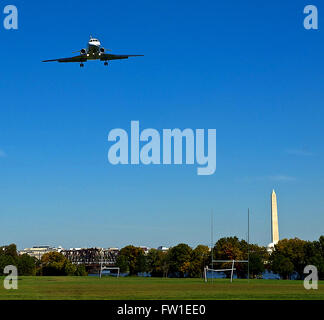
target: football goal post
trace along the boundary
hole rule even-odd
[[[119,278],[120,274],[120,268],[118,267],[105,267],[101,266],[100,271],[99,277],[101,278],[102,276],[102,271],[105,270],[117,270],[117,278]]]
[[[208,275],[207,277],[208,272],[211,272],[212,274],[212,278],[214,278],[214,272],[220,272],[231,271],[231,280],[232,282],[232,278],[234,270],[236,270],[235,268],[227,269],[212,269],[207,266],[204,269],[204,278],[206,283],[208,280]]]
[[[248,260],[212,260],[213,263],[232,263],[231,268],[217,269],[210,269],[207,265],[204,269],[204,278],[206,283],[208,280],[207,275],[208,271],[214,272],[220,272],[231,271],[230,283],[231,282],[233,282],[233,277],[235,269],[236,271],[235,264],[236,263],[248,263]]]

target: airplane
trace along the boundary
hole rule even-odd
[[[84,62],[91,60],[97,60],[104,61],[104,65],[108,67],[108,61],[111,60],[128,59],[126,58],[131,57],[144,56],[142,55],[119,55],[106,53],[106,51],[112,51],[109,49],[105,49],[101,44],[99,40],[90,36],[90,39],[88,43],[87,49],[82,49],[78,51],[74,52],[74,53],[78,52],[81,53],[77,56],[66,58],[52,59],[48,60],[44,60],[41,62],[52,62],[56,61],[61,63],[74,62],[80,62],[80,67],[84,67]]]

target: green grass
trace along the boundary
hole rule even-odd
[[[100,279],[96,277],[19,277],[18,290],[5,290],[3,286],[3,278],[0,278],[0,300],[9,299],[71,299],[75,300],[86,299],[139,299],[143,300],[154,299],[260,299],[264,300],[291,299],[324,299],[324,281],[319,282],[319,286],[318,290],[305,290],[302,281],[266,280],[251,280],[249,284],[247,280],[240,280],[236,279],[231,284],[228,279],[218,279],[208,283],[204,283],[202,279],[172,279],[132,277],[120,278],[104,277]]]

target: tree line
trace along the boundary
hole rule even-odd
[[[226,237],[218,239],[211,251],[208,246],[202,245],[192,248],[183,242],[165,251],[150,249],[146,254],[142,248],[131,245],[126,246],[120,250],[116,263],[122,273],[127,273],[132,276],[147,272],[153,277],[202,277],[204,269],[207,265],[210,269],[213,264],[214,269],[225,268],[231,268],[231,263],[212,263],[212,260],[245,260],[249,259],[249,272],[251,278],[261,277],[265,269],[280,275],[284,279],[289,279],[295,271],[298,278],[303,279],[303,271],[306,265],[313,265],[317,267],[320,279],[324,279],[324,235],[316,241],[307,241],[296,238],[280,240],[272,252],[268,252],[266,247],[255,244],[249,244],[244,240],[240,240],[236,237]],[[74,265],[62,254],[58,252],[51,252],[44,254],[40,260],[26,254],[18,255],[16,245],[12,244],[7,246],[0,247],[0,274],[1,276],[6,265],[17,265],[19,275],[42,275],[46,276],[57,275],[66,275],[79,276],[88,275],[84,265]],[[248,273],[247,263],[235,264],[236,273],[239,278],[246,278]]]
[[[142,248],[129,245],[121,249],[117,260],[117,264],[121,272],[127,272],[131,275],[146,272],[152,276],[163,277],[173,276],[174,277],[202,277],[205,266],[216,269],[224,269],[231,268],[231,263],[212,263],[212,260],[249,260],[249,273],[251,278],[261,277],[265,270],[271,271],[284,279],[289,279],[295,271],[297,278],[302,279],[304,275],[303,271],[306,265],[313,265],[317,267],[319,278],[324,280],[324,236],[321,236],[318,241],[305,241],[297,238],[291,239],[284,239],[278,242],[272,252],[269,252],[266,247],[255,244],[249,244],[244,240],[240,240],[236,237],[226,237],[219,239],[211,251],[206,245],[199,245],[193,250],[189,245],[182,243],[170,248],[168,251],[162,251],[155,249],[150,249],[146,255]],[[248,263],[238,263],[235,265],[237,277],[242,278],[246,278],[248,274]]]
[[[0,247],[0,275],[3,275],[4,268],[8,265],[13,265],[17,267],[18,271],[18,275],[25,276],[33,276],[37,275],[52,276],[62,276],[66,275],[75,276],[83,276],[87,275],[87,273],[84,265],[75,265],[70,262],[64,255],[58,252],[50,252],[46,253],[42,256],[40,260],[27,254],[18,255],[16,246],[14,243],[9,245]]]

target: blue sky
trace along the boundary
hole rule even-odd
[[[53,2],[37,1],[15,1],[19,14],[19,31],[8,31],[0,27],[2,46],[0,53],[1,76],[0,141],[0,203],[1,221],[0,244],[16,243],[21,248],[39,244],[62,245],[66,247],[144,245],[154,247],[184,242],[193,245],[210,243],[210,214],[213,209],[215,221],[214,239],[231,235],[246,238],[247,207],[251,208],[251,241],[264,245],[270,243],[270,195],[273,187],[277,191],[280,238],[295,237],[312,240],[324,233],[323,118],[324,114],[323,59],[324,40],[321,25],[324,14],[318,0],[311,2],[319,8],[319,30],[306,31],[303,27],[305,1],[274,1],[261,3],[257,1],[126,1],[121,2],[97,1],[80,5],[79,1],[58,1]],[[139,120],[141,128],[206,128],[217,128],[217,170],[213,176],[197,176],[194,166],[111,166],[107,160],[109,131],[114,128],[129,128],[131,120]],[[144,57],[112,62],[107,69],[99,62],[88,62],[82,70],[77,64],[40,63],[44,59],[68,57],[75,51],[85,47],[90,34],[99,38],[104,46],[119,54],[144,54]]]

